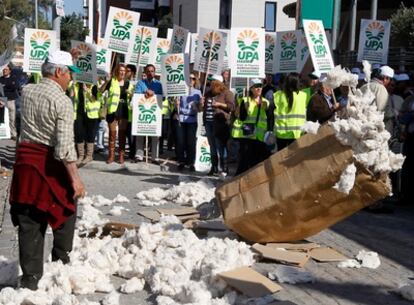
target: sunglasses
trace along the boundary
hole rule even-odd
[[[260,88],[261,90],[262,86],[263,85],[255,85],[252,87],[256,89]]]

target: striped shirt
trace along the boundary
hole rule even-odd
[[[212,103],[214,98],[212,97],[208,97],[207,99],[206,97],[205,114],[205,121],[214,121],[214,110],[212,106]]]
[[[21,130],[20,141],[47,145],[54,148],[54,154],[56,159],[71,162],[77,160],[77,156],[74,143],[74,125],[73,115],[74,111],[71,99],[67,96],[61,87],[58,83],[48,78],[43,78],[39,84],[30,84],[25,86],[22,91],[21,110]]]

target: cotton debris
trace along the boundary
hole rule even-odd
[[[15,260],[9,261],[6,257],[2,256],[0,256],[0,285],[2,286],[11,285],[15,285],[19,270],[18,262]]]
[[[320,123],[318,122],[306,121],[304,125],[301,128],[301,130],[307,133],[313,134],[317,134],[318,130],[320,126]]]
[[[122,206],[116,206],[112,207],[110,211],[109,210],[108,214],[114,216],[119,216],[121,215],[123,210],[128,211],[128,209]]]
[[[405,284],[398,288],[395,292],[396,293],[400,295],[405,299],[410,301],[414,301],[414,284]]]
[[[350,259],[340,262],[338,265],[339,268],[356,268],[358,269],[362,267],[373,269],[375,269],[379,267],[381,263],[379,258],[378,253],[370,251],[361,250],[356,256],[355,259]]]
[[[190,230],[185,229],[176,216],[165,216],[156,224],[143,223],[138,230],[127,231],[121,238],[112,238],[108,236],[101,238],[82,238],[75,234],[73,250],[70,254],[70,263],[65,265],[60,262],[48,262],[44,264],[44,274],[39,282],[37,291],[7,288],[0,291],[0,304],[15,305],[19,304],[50,305],[58,304],[67,305],[79,305],[96,304],[85,300],[79,302],[75,296],[100,292],[110,294],[102,300],[102,304],[111,305],[119,305],[119,295],[110,280],[111,275],[117,275],[128,280],[121,288],[121,292],[127,293],[141,289],[146,283],[153,293],[158,294],[158,304],[230,305],[235,303],[234,293],[229,295],[227,284],[216,274],[239,267],[252,265],[254,261],[252,252],[247,244],[229,239],[200,239]],[[100,216],[89,203],[80,206],[84,210],[82,214],[86,219],[79,220],[83,228],[89,228],[97,224]]]
[[[347,194],[351,191],[354,185],[355,181],[356,173],[357,169],[355,165],[353,163],[347,166],[347,167],[342,173],[340,177],[340,180],[334,185],[334,189],[338,190],[340,192]]]
[[[274,271],[268,273],[268,277],[272,280],[276,280],[280,283],[298,284],[299,283],[313,283],[315,280],[311,273],[307,271],[295,267],[289,266],[284,266],[282,265],[277,267]]]
[[[196,207],[205,202],[208,202],[215,197],[215,186],[207,179],[202,179],[196,182],[181,182],[177,185],[167,189],[163,189],[158,187],[137,193],[136,198],[140,199],[140,205],[147,206],[154,206],[163,205],[167,203],[173,203],[181,205],[187,205],[189,204]]]

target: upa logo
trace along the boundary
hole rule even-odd
[[[156,121],[156,117],[155,113],[157,109],[158,105],[157,106],[157,101],[155,98],[147,99],[144,97],[138,101],[138,106],[139,112],[138,119],[139,123],[143,123],[150,124]]]
[[[295,58],[296,58],[296,51],[297,41],[298,43],[297,37],[294,33],[290,32],[289,32],[282,35],[281,40],[281,45],[282,49],[281,54],[281,59],[284,60],[291,60]]]
[[[134,52],[138,53],[141,52],[141,54],[149,54],[149,47],[152,39],[152,35],[151,31],[147,28],[143,27],[142,30],[138,28],[136,35],[134,48]],[[142,46],[141,43],[141,34],[142,36]]]
[[[175,83],[179,83],[184,80],[183,69],[184,71],[184,63],[183,59],[179,56],[175,55],[171,55],[166,59],[165,64],[165,68],[168,73],[167,76],[167,81],[170,82]]]
[[[379,22],[378,21],[374,21],[370,23],[369,24],[366,29],[365,32],[367,39],[365,42],[365,47],[376,51],[379,49],[383,49],[383,44],[382,40],[385,34],[385,29],[383,25]]]
[[[237,44],[239,48],[239,51],[237,55],[238,60],[243,63],[251,63],[256,60],[259,60],[259,56],[257,51],[256,51],[259,45],[259,38],[257,34],[253,31],[251,30],[245,30],[241,32],[240,32],[237,38]]]
[[[157,53],[156,62],[159,63],[160,63],[161,59],[161,56],[167,54],[169,50],[170,46],[170,42],[168,40],[164,39],[163,40],[159,40],[159,41],[157,44]]]
[[[79,57],[76,62],[76,65],[81,71],[86,72],[92,70],[92,64],[91,62],[92,58],[91,49],[85,44],[79,44],[77,48],[77,49],[80,53]]]
[[[48,50],[51,44],[51,40],[48,34],[44,32],[40,31],[36,31],[38,32],[33,33],[30,38],[30,43],[31,47],[30,56],[31,59],[40,60],[44,61],[47,58],[48,54]]]
[[[269,35],[266,35],[265,39],[266,43],[265,52],[265,61],[268,62],[273,60],[273,52],[275,48],[275,41],[273,37]]]
[[[113,28],[111,33],[113,37],[123,40],[128,39],[130,39],[130,31],[128,31],[132,28],[133,22],[133,18],[128,12],[122,11],[115,14],[113,21],[114,28]]]
[[[184,41],[185,43],[186,34],[184,30],[180,28],[177,28],[174,34],[173,39],[173,50],[171,50],[175,53],[179,53],[183,51]]]
[[[210,58],[210,60],[214,60],[218,61],[219,57],[218,53],[217,53],[221,46],[221,36],[217,33],[213,31],[208,33],[203,37],[203,43],[204,49],[202,53],[202,57],[207,59]]]
[[[106,64],[106,56],[107,50],[105,49],[100,49],[102,50],[96,53],[97,63],[98,65],[102,65]]]
[[[303,61],[308,52],[308,47],[306,39],[307,38],[303,36],[301,39],[302,48],[301,49],[301,60]]]
[[[309,34],[311,39],[314,44],[313,48],[316,55],[322,57],[326,55],[327,53],[326,47],[324,45],[324,38],[323,33],[321,29],[317,23],[313,22],[312,21],[309,25]]]
[[[200,146],[200,152],[201,152],[200,156],[199,161],[203,163],[210,163],[211,159],[210,150],[209,146],[208,141],[206,138],[205,140],[203,140]]]

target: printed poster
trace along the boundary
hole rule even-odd
[[[266,33],[265,36],[265,73],[268,74],[275,74],[276,72],[275,66],[276,52],[276,33]]]
[[[9,116],[7,107],[5,105],[5,101],[1,100],[0,99],[0,104],[1,102],[2,106],[0,106],[0,139],[10,139],[11,137],[11,133],[9,125]]]
[[[198,136],[197,139],[196,147],[196,151],[195,170],[198,172],[209,172],[211,167],[211,161],[210,148],[207,137],[202,136]]]
[[[372,64],[374,63],[383,64],[387,64],[388,58],[389,45],[390,29],[391,25],[389,21],[385,21],[362,19],[361,22],[358,53],[357,61],[361,63],[364,59],[368,61]]]
[[[317,20],[303,20],[303,23],[305,34],[314,68],[314,70],[322,72],[328,72],[334,68],[334,64],[332,56],[328,42],[322,22],[323,21]]]
[[[275,69],[277,73],[281,73],[298,72],[298,68],[299,60],[298,56],[299,54],[299,47],[300,31],[285,31],[277,33]]]
[[[161,80],[163,88],[164,95],[168,97],[173,96],[181,96],[188,95],[189,90],[188,85],[189,81],[188,70],[188,63],[185,57],[185,53],[179,54],[169,54],[161,56]]]
[[[162,95],[155,95],[147,99],[144,94],[134,94],[132,100],[132,135],[137,136],[152,136],[157,137],[161,136],[162,126]]]
[[[231,89],[234,90],[236,96],[243,96],[243,95],[248,93],[243,91],[246,89],[247,90],[249,86],[248,85],[248,79],[246,78],[233,78],[232,76],[231,81]]]
[[[197,50],[198,42],[198,38],[199,34],[197,33],[191,33],[191,40],[190,57],[190,63],[194,63],[195,62],[195,58]]]
[[[111,6],[109,11],[106,28],[105,35],[106,48],[110,50],[118,53],[127,54],[129,50],[133,48],[135,37],[135,30],[139,23],[140,13],[114,7]]]
[[[218,31],[211,30],[203,28],[200,28],[199,35],[198,46],[193,69],[196,71],[203,72],[209,74],[221,74],[223,69],[224,54],[226,47],[226,41],[223,33]]]
[[[244,77],[248,78],[255,77],[264,78],[265,74],[265,70],[264,66],[265,60],[265,30],[260,28],[233,28],[231,31],[231,49],[230,66],[233,77]]]
[[[102,46],[104,44],[103,41],[101,45],[101,43],[96,46],[96,62],[97,76],[100,77],[105,78],[111,71],[111,62],[112,52]]]
[[[298,39],[299,43],[299,65],[298,72],[300,73],[303,69],[303,68],[307,61],[309,57],[309,49],[307,44],[306,37],[302,31],[298,31],[298,37],[301,37]]]
[[[162,56],[167,54],[169,52],[170,44],[170,40],[162,38],[157,38],[156,41],[156,53],[155,60],[154,64],[156,68],[156,74],[159,75],[160,75],[161,71],[161,60]]]
[[[125,59],[126,63],[130,64],[137,65],[139,60],[139,66],[144,67],[148,64],[154,62],[156,54],[156,42],[158,32],[158,28],[148,27],[137,27],[135,35],[135,42],[132,50],[126,54]]]
[[[174,26],[172,34],[170,48],[169,53],[186,53],[187,48],[186,47],[188,40],[189,31],[186,29],[182,27],[175,25]]]
[[[230,68],[229,63],[230,45],[230,31],[228,30],[220,30],[224,35],[226,42],[226,46],[224,54],[223,66],[223,70],[231,69]]]
[[[80,53],[79,57],[75,61],[75,65],[82,71],[79,73],[74,73],[73,76],[74,80],[77,82],[89,84],[97,84],[97,68],[96,64],[97,62],[96,53],[96,49],[95,45],[88,43],[72,40],[71,43],[71,47],[77,49]]]
[[[41,66],[47,58],[49,53],[54,51],[59,48],[57,48],[57,36],[55,31],[44,30],[40,29],[35,29],[25,28],[24,53],[24,57],[23,70],[26,72],[30,72],[41,73]]]

